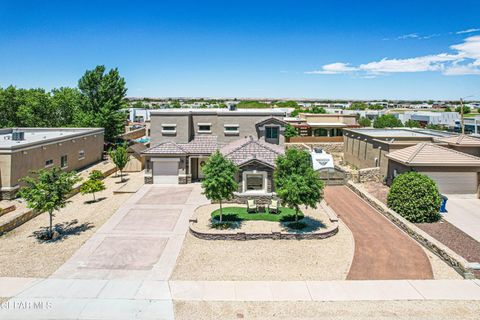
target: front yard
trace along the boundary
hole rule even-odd
[[[248,213],[246,207],[227,207],[223,209],[223,214],[222,221],[238,221],[255,220],[259,220],[276,222],[280,222],[295,221],[295,210],[290,208],[284,207],[280,207],[277,213],[270,213],[267,207],[263,212]],[[220,214],[220,208],[212,212],[212,218],[218,221]],[[298,212],[298,218],[300,221],[304,216],[302,212]]]

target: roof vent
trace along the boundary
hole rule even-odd
[[[12,132],[12,140],[15,141],[21,141],[25,139],[25,133],[22,131],[14,131],[16,132]]]

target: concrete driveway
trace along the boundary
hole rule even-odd
[[[447,213],[442,217],[446,220],[461,230],[475,239],[480,242],[480,199],[456,197],[453,195],[449,195],[447,205]]]

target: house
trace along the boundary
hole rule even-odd
[[[463,134],[457,136],[443,137],[438,139],[439,142],[447,143],[449,148],[465,153],[479,157],[480,157],[480,139],[478,138]]]
[[[359,127],[355,114],[350,115],[342,114],[323,114],[301,113],[296,118],[284,118],[285,121],[295,127],[299,130],[300,137],[293,137],[289,142],[342,142],[343,130],[349,128],[354,128]]]
[[[419,122],[420,126],[424,127],[430,124],[435,125],[439,125],[445,127],[454,127],[456,121],[460,119],[459,113],[455,112],[442,112],[420,111],[408,111],[403,113],[394,113],[395,116],[404,123],[409,120]]]
[[[151,113],[151,148],[142,151],[146,166],[145,183],[164,184],[183,184],[201,180],[203,176],[201,168],[211,154],[218,150],[237,165],[240,170],[236,178],[239,183],[239,193],[247,193],[266,194],[274,192],[273,181],[273,171],[275,164],[275,159],[284,152],[284,132],[286,124],[282,119],[286,115],[285,111],[274,109],[247,109],[237,110],[233,109],[202,109],[156,110]]]
[[[420,143],[413,146],[394,151],[386,155],[388,159],[388,170],[386,182],[390,185],[396,175],[410,171],[416,171],[426,175],[434,180],[442,194],[459,194],[472,195],[478,198],[480,175],[480,158],[472,155],[468,154],[433,143]]]
[[[22,185],[21,179],[36,170],[57,166],[66,171],[78,170],[102,160],[104,137],[104,128],[8,128],[0,130],[0,199],[11,199],[15,197],[17,191]]]

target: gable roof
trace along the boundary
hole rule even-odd
[[[220,151],[226,158],[232,160],[236,165],[241,166],[253,160],[256,160],[264,163],[274,168],[276,158],[284,153],[284,149],[276,145],[271,145],[259,140],[255,140],[252,136],[235,141],[221,148]]]
[[[145,144],[141,143],[135,143],[128,147],[127,151],[131,153],[139,154],[143,152],[143,151],[147,149],[147,146]]]
[[[255,123],[256,126],[262,125],[268,123],[276,123],[281,125],[286,126],[288,123],[278,118],[271,116],[260,120]]]
[[[462,135],[447,137],[439,138],[438,141],[446,142],[450,145],[463,146],[467,147],[468,146],[480,147],[480,139],[475,138],[464,134],[460,134]]]
[[[419,143],[417,145],[394,151],[386,155],[390,159],[404,164],[410,166],[476,166],[480,167],[480,158],[432,143]]]
[[[182,146],[174,142],[168,141],[159,144],[155,146],[143,151],[142,154],[180,154],[182,155],[187,153],[182,147]]]

